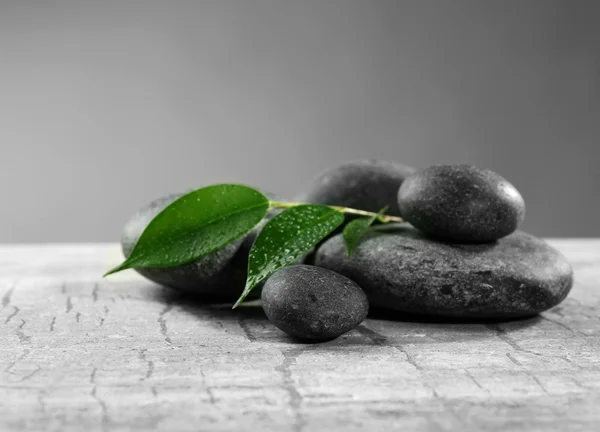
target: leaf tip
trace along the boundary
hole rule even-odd
[[[345,245],[346,247],[347,257],[350,257],[353,251],[354,247],[353,240],[349,238],[344,238]]]
[[[243,295],[238,299],[232,307],[232,309],[235,309],[244,301],[245,295],[241,294]]]
[[[255,287],[256,283],[251,284],[248,280],[242,293],[238,299],[233,306],[232,309],[235,309],[243,303],[247,296],[254,287]]]
[[[116,273],[130,268],[129,263],[127,260],[125,261],[119,265],[111,269],[104,274],[103,277],[107,277],[108,276]]]

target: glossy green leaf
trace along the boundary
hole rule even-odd
[[[170,267],[192,262],[216,250],[237,239],[252,229],[266,216],[270,202],[260,191],[241,185],[223,184],[202,188],[189,193],[174,201],[153,219],[143,232],[129,257],[120,265],[106,273],[106,275],[131,268],[156,267]]]
[[[367,232],[374,221],[384,214],[388,207],[386,207],[372,217],[364,217],[353,220],[346,225],[343,231],[343,238],[346,245],[348,255],[349,257],[363,235]]]
[[[323,205],[299,205],[286,210],[269,221],[261,231],[250,252],[248,268],[248,276],[244,292],[234,306],[238,306],[253,288],[260,282],[279,269],[294,262],[298,258],[309,251],[319,242],[344,222],[344,215],[339,211]]]

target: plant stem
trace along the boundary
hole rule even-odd
[[[346,214],[350,214],[369,217],[375,217],[382,223],[396,222],[400,223],[405,221],[400,217],[385,214],[379,215],[377,213],[363,210],[350,208],[341,206],[333,206],[329,205],[328,207],[336,210]],[[270,201],[270,208],[276,208],[285,209],[295,207],[302,205],[309,205],[311,204],[304,203],[288,202]]]

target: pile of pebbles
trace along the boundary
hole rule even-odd
[[[388,205],[390,215],[401,216],[408,223],[376,225],[364,236],[349,258],[340,230],[321,243],[305,262],[284,268],[267,279],[261,289],[255,289],[252,294],[261,296],[265,314],[281,330],[300,339],[317,340],[332,339],[358,326],[366,317],[370,306],[398,311],[401,316],[406,313],[432,316],[485,319],[512,319],[535,315],[557,305],[568,295],[573,283],[573,270],[563,255],[540,239],[517,229],[525,217],[525,201],[514,186],[494,172],[467,165],[435,165],[422,170],[384,161],[362,160],[331,168],[316,178],[295,201],[351,207],[376,212]],[[248,253],[264,222],[245,237],[195,262],[177,267],[136,270],[150,280],[169,287],[225,301],[235,301],[243,290],[246,274]],[[124,255],[128,256],[140,235],[153,217],[180,195],[173,195],[155,201],[137,212],[125,226],[121,242]]]

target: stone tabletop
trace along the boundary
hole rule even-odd
[[[259,306],[250,304],[234,311],[224,304],[203,304],[144,280],[131,271],[102,280],[101,274],[122,259],[117,245],[86,245],[0,246],[0,431],[221,431],[327,431],[387,430],[462,431],[502,430],[521,431],[600,431],[600,240],[550,240],[551,244],[563,252],[575,268],[575,285],[569,297],[558,307],[531,319],[508,322],[466,322],[425,320],[377,310],[357,329],[336,340],[317,344],[300,344],[270,325]]]

